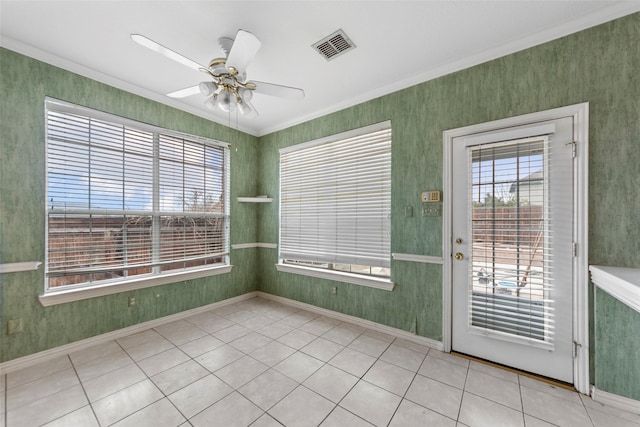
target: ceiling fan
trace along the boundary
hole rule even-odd
[[[258,112],[251,103],[253,92],[290,99],[302,99],[305,95],[302,89],[252,80],[247,82],[246,75],[246,69],[261,47],[261,43],[256,36],[246,30],[238,30],[235,39],[223,37],[217,41],[225,54],[224,58],[213,58],[207,67],[203,66],[180,54],[140,34],[131,34],[132,40],[149,49],[190,68],[206,73],[210,79],[194,86],[168,93],[167,97],[182,98],[200,93],[207,97],[205,105],[212,109],[219,108],[225,112],[233,112],[237,108],[240,113],[249,118],[258,116]]]

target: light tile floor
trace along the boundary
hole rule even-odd
[[[138,427],[235,426],[383,426],[400,427],[423,426],[572,426],[619,427],[640,425],[640,416],[604,406],[585,396],[532,379],[346,323],[261,298],[254,298],[70,354],[45,363],[0,376],[0,427],[67,426],[134,426]]]

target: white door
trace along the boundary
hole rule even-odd
[[[573,116],[560,119],[454,138],[452,145],[452,256],[452,350],[573,384],[573,259],[574,255],[573,216]]]

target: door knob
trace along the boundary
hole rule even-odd
[[[458,252],[455,254],[455,258],[458,260],[462,260],[464,257],[462,253]]]

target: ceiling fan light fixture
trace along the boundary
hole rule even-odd
[[[205,96],[210,96],[214,94],[218,88],[218,86],[215,82],[211,81],[206,81],[208,82],[201,82],[199,85],[199,89],[201,93]]]
[[[253,91],[249,89],[243,88],[242,87],[239,91],[239,94],[242,100],[248,102],[252,100],[253,96]]]
[[[218,103],[218,107],[225,112],[233,112],[236,108],[236,104],[235,100],[231,97],[231,93],[227,90],[223,90],[217,97]]]
[[[216,101],[216,97],[215,96],[211,96],[205,100],[204,105],[208,108],[212,110],[214,110],[219,107]]]
[[[239,110],[241,114],[246,115],[244,116],[251,114],[253,110],[251,108],[246,102],[239,102],[238,105],[238,110]]]

